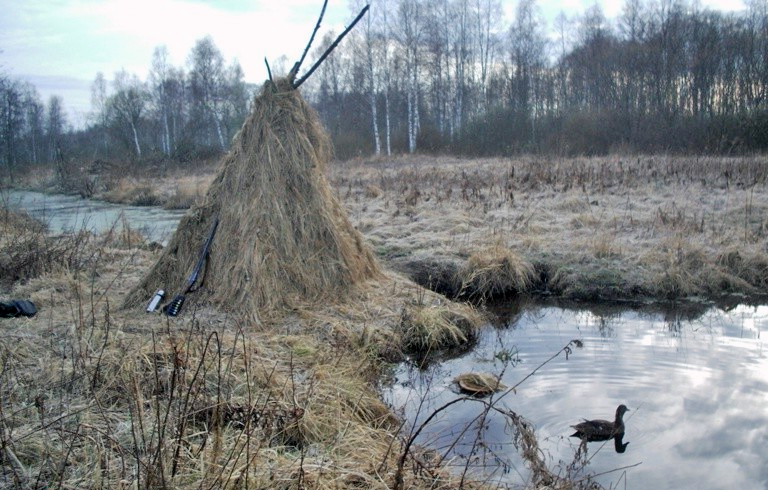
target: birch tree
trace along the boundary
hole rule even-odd
[[[417,140],[420,128],[419,99],[419,71],[420,51],[422,39],[422,31],[421,16],[422,4],[417,0],[400,0],[398,8],[397,30],[395,34],[403,51],[403,56],[405,67],[407,114],[408,151],[414,153],[417,147]]]
[[[113,83],[114,93],[108,98],[108,106],[114,122],[117,127],[129,130],[129,140],[132,140],[136,158],[141,160],[142,154],[139,132],[139,125],[146,108],[149,97],[143,84],[136,75],[128,74],[124,69],[116,73]]]
[[[376,2],[371,1],[369,10],[361,24],[357,24],[360,35],[356,35],[352,38],[358,40],[355,44],[355,61],[362,63],[362,70],[365,74],[365,87],[371,118],[371,129],[374,154],[378,156],[381,152],[381,141],[378,118],[378,102],[380,87],[380,75],[381,69],[379,65],[381,57],[378,53],[381,49],[381,45],[385,37],[377,20],[378,12],[383,8],[380,1]],[[355,0],[350,3],[350,9],[354,12],[359,12],[365,4],[360,0]]]
[[[479,84],[481,106],[479,111],[484,112],[488,109],[487,90],[488,79],[496,58],[499,42],[497,33],[501,29],[503,17],[502,5],[500,0],[475,0],[474,7],[475,20],[474,25],[475,33],[473,37],[476,45],[480,70]]]
[[[160,46],[155,48],[153,53],[148,82],[150,97],[152,101],[156,115],[159,120],[162,133],[161,136],[161,146],[163,153],[167,156],[171,155],[172,147],[171,134],[169,121],[170,119],[172,100],[169,92],[171,81],[171,72],[172,68],[168,61],[168,51],[166,46]]]
[[[225,82],[225,72],[223,56],[214,43],[212,37],[208,36],[197,41],[190,55],[188,62],[190,66],[189,80],[191,89],[193,116],[205,121],[204,132],[208,135],[207,143],[212,143],[211,136],[216,140],[221,150],[226,150],[226,143],[222,127],[223,97]]]

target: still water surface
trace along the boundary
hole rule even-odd
[[[87,230],[97,233],[105,232],[114,227],[119,230],[125,221],[133,229],[140,231],[151,241],[167,244],[185,211],[181,210],[167,210],[157,207],[144,207],[119,205],[67,195],[12,190],[3,193],[2,198],[13,209],[24,209],[32,216],[47,224],[51,233],[66,233],[83,230]]]
[[[496,325],[486,325],[473,351],[419,370],[405,363],[397,368],[393,384],[385,390],[385,399],[417,426],[435,409],[460,396],[452,379],[464,372],[500,373],[505,384],[511,387],[573,339],[583,340],[583,347],[553,359],[498,404],[525,417],[534,425],[540,446],[550,468],[563,475],[580,442],[570,437],[572,425],[586,418],[612,419],[617,405],[624,403],[632,410],[625,415],[626,434],[622,442],[630,442],[623,454],[616,453],[613,441],[588,443],[589,464],[579,475],[607,473],[595,479],[605,487],[637,489],[664,488],[708,490],[728,488],[768,489],[768,350],[762,341],[768,330],[768,306],[736,306],[727,311],[709,306],[691,310],[628,310],[602,306],[570,308],[548,305],[525,305],[502,316]],[[512,430],[500,415],[492,413],[481,431],[470,422],[483,410],[478,402],[460,402],[431,422],[416,442],[448,455],[459,472],[471,453],[472,474],[514,488],[530,480],[530,475],[511,441]],[[477,440],[483,444],[471,450]]]

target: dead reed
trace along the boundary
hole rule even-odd
[[[82,231],[76,234],[53,237],[47,234],[45,225],[35,220],[25,213],[11,210],[3,205],[0,209],[0,288],[6,288],[17,281],[24,281],[63,268],[75,269],[79,267],[83,250],[90,238],[89,234]]]

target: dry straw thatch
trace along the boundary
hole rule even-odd
[[[223,160],[218,174],[202,203],[192,208],[181,221],[175,234],[154,267],[129,296],[126,305],[143,304],[157,288],[164,288],[171,296],[179,292],[172,289],[181,285],[199,258],[200,250],[215,218],[219,216],[219,224],[204,275],[204,289],[197,299],[209,299],[220,306],[257,317],[262,313],[292,308],[309,303],[332,300],[340,297],[353,286],[380,275],[379,267],[372,253],[363,243],[361,235],[355,230],[327,181],[326,169],[332,157],[331,142],[316,113],[286,78],[266,82],[254,102],[252,112],[236,137],[231,151]]]

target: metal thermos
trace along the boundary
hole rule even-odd
[[[158,289],[152,298],[146,310],[148,312],[152,312],[156,311],[159,304],[162,300],[166,292],[162,289]]]

